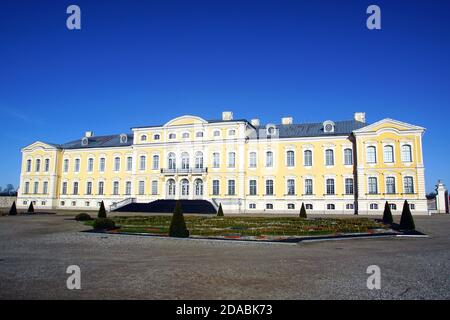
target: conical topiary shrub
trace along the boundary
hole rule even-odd
[[[187,229],[182,210],[181,203],[179,200],[176,203],[175,209],[173,214],[169,231],[169,236],[172,237],[186,238],[189,237],[189,230]]]
[[[106,210],[104,204],[103,200],[100,205],[100,207],[98,213],[98,218],[107,218]]]
[[[402,230],[415,230],[415,225],[410,209],[408,202],[405,200],[403,207],[402,213],[400,221],[399,229]]]
[[[223,217],[224,215],[221,203],[220,202],[219,207],[217,212],[217,216]]]
[[[386,200],[383,216],[383,223],[386,224],[391,224],[393,223],[393,219],[390,207],[387,201]]]
[[[27,213],[34,213],[34,209],[33,202],[31,201],[27,211]]]
[[[14,201],[9,211],[9,215],[17,215],[17,210],[16,206],[15,201]]]
[[[304,203],[302,201],[302,205],[300,211],[299,217],[302,218],[307,218],[307,215]]]

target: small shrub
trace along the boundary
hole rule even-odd
[[[30,204],[28,208],[27,213],[34,213],[34,209],[33,202],[30,202]]]
[[[78,221],[87,221],[92,220],[91,216],[89,214],[85,213],[78,213],[80,214],[76,215],[75,220]]]
[[[104,204],[103,200],[100,205],[100,207],[98,213],[98,218],[107,218],[106,210]]]
[[[97,218],[94,220],[93,227],[96,230],[108,230],[114,228],[115,228],[115,224],[113,220],[108,218]]]
[[[223,217],[224,215],[221,203],[220,202],[217,214],[217,216]]]
[[[14,201],[9,211],[9,215],[17,215],[17,210],[16,206],[15,201]]]
[[[189,237],[189,230],[187,229],[182,210],[181,203],[182,202],[178,201],[177,200],[174,212],[172,218],[169,230],[169,236],[172,237],[186,238]]]
[[[391,224],[393,223],[393,219],[390,207],[387,201],[386,200],[383,216],[383,223],[386,224]]]
[[[400,221],[399,229],[402,230],[415,230],[415,225],[410,209],[408,202],[405,200],[403,207],[402,213]]]
[[[307,215],[304,203],[302,201],[302,204],[299,216],[301,218],[307,218]]]

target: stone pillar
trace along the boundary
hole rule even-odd
[[[439,180],[437,185],[436,186],[436,191],[437,193],[436,198],[436,202],[437,212],[440,213],[448,213],[448,198],[445,186],[441,180]]]

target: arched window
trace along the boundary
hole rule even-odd
[[[287,159],[287,163],[285,164],[289,167],[291,167],[295,166],[295,156],[294,151],[290,150],[288,151],[287,151],[286,155]]]
[[[187,152],[183,152],[181,155],[181,168],[185,170],[189,169],[189,154]]]
[[[311,179],[305,179],[305,195],[313,195],[313,180]]]
[[[155,170],[159,169],[159,155],[153,155],[152,164],[152,169]]]
[[[326,160],[325,162],[326,166],[333,166],[334,164],[334,151],[331,149],[327,149],[325,152]]]
[[[89,158],[88,161],[88,172],[92,172],[94,167],[94,160],[93,158]]]
[[[371,194],[378,194],[377,179],[376,177],[369,177],[368,180],[368,193]]]
[[[331,179],[326,179],[326,191],[327,195],[334,195],[335,193],[335,183],[334,179],[330,178]]]
[[[196,137],[198,138],[202,138],[204,135],[205,134],[201,131],[197,132],[196,133]]]
[[[267,151],[266,154],[266,167],[273,167],[273,152],[271,151]]]
[[[154,136],[154,140],[160,140],[160,134],[155,134]]]
[[[202,196],[203,194],[203,181],[200,179],[196,179],[194,183],[195,191],[195,195],[198,196]]]
[[[176,138],[176,134],[174,133],[170,133],[169,135],[169,139],[175,139]]]
[[[414,192],[414,186],[413,177],[409,176],[405,176],[404,179],[404,193],[409,194],[413,194]]]
[[[26,172],[30,172],[31,170],[32,161],[29,159],[27,161],[26,168]],[[67,160],[66,158],[65,162]],[[66,170],[65,172],[67,172]]]
[[[141,136],[141,141],[147,141],[147,134],[146,136],[145,134]]]
[[[348,148],[347,147],[344,151],[344,165],[353,165],[353,153],[352,149]]]
[[[256,152],[250,152],[249,157],[249,167],[252,168],[256,168],[257,165]]]
[[[168,165],[167,163],[168,169],[173,170],[177,169],[176,168],[176,158],[175,154],[171,152],[171,153],[168,154]]]
[[[305,150],[304,153],[304,166],[312,166],[312,151],[310,150]]]
[[[387,163],[393,163],[394,161],[394,153],[393,146],[391,145],[387,145],[385,146],[384,147],[384,162]]]
[[[173,179],[169,179],[167,182],[167,192],[169,196],[175,196],[176,186],[175,180]]]
[[[327,204],[327,210],[335,210],[335,204]]]
[[[411,145],[407,144],[406,144],[402,146],[401,154],[402,162],[412,162],[412,156]]]
[[[120,157],[115,157],[114,160],[114,171],[119,171],[120,169]]]
[[[198,169],[203,169],[203,153],[199,151],[197,153],[196,151],[195,158],[195,168]]]
[[[393,177],[387,177],[386,180],[386,193],[389,194],[394,194],[396,193],[395,184],[395,178]]]
[[[374,146],[368,146],[367,149],[367,163],[376,163],[376,147]]]
[[[188,196],[189,194],[189,181],[186,179],[182,179],[181,182],[181,196]]]
[[[307,210],[313,210],[313,205],[311,204],[306,204],[305,206]]]
[[[41,160],[40,159],[36,159],[35,166],[35,171],[38,172],[40,171]]]
[[[182,136],[183,139],[185,139],[189,138],[189,133],[183,133]]]

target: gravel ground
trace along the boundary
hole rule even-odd
[[[155,238],[149,237],[118,235],[103,235],[79,232],[88,228],[65,215],[39,215],[31,216],[0,217],[0,299],[450,299],[450,215],[415,217],[416,227],[431,236],[424,239],[403,238],[365,239],[321,242],[298,244],[274,244]],[[81,269],[81,290],[67,290],[66,285],[66,268],[70,265],[78,265]],[[381,290],[368,290],[366,286],[367,277],[366,270],[369,265],[378,265],[381,269]]]

